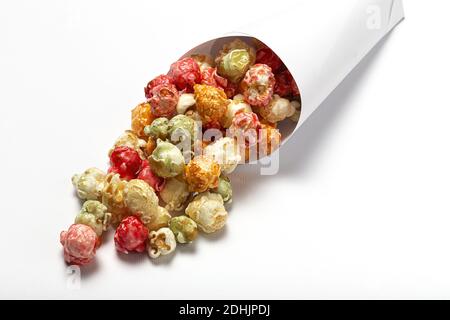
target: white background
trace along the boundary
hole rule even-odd
[[[228,226],[221,234],[202,238],[193,245],[179,249],[174,256],[152,261],[145,255],[122,256],[115,252],[111,232],[107,236],[94,264],[82,269],[81,289],[70,287],[58,234],[70,225],[80,205],[73,192],[70,176],[91,166],[107,168],[107,152],[116,137],[129,126],[130,109],[143,100],[143,86],[155,75],[166,72],[170,63],[193,46],[242,24],[242,17],[248,19],[274,11],[289,10],[296,1],[258,1],[229,0],[224,2],[88,1],[29,1],[1,1],[0,6],[0,120],[1,158],[0,298],[147,298],[151,299],[230,298],[450,298],[450,208],[449,193],[450,171],[450,109],[449,98],[450,50],[448,46],[450,3],[446,1],[404,1],[406,20],[362,62],[281,150],[281,169],[277,176],[260,176],[257,166],[241,168],[232,176],[235,193]],[[234,7],[239,13],[226,15]]]

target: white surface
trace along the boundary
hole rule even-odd
[[[0,5],[0,125],[2,182],[1,191],[2,208],[0,298],[400,298],[450,298],[450,257],[448,253],[450,216],[448,189],[450,175],[448,74],[450,50],[444,43],[450,26],[447,17],[450,7],[448,1],[405,1],[406,20],[357,68],[296,133],[281,151],[281,170],[277,176],[260,176],[256,167],[242,168],[234,175],[235,195],[228,226],[224,232],[214,238],[203,238],[192,247],[180,250],[171,258],[154,263],[144,255],[123,257],[115,253],[111,233],[98,253],[96,263],[82,271],[81,290],[69,289],[58,238],[59,232],[70,224],[79,207],[70,182],[71,175],[90,166],[106,167],[106,153],[113,141],[129,124],[129,110],[143,98],[143,87],[150,78],[166,70],[170,62],[196,44],[240,22],[233,16],[205,29],[206,16],[220,9],[212,3],[180,3],[176,10],[150,1],[112,3],[114,2],[56,1],[3,1]],[[250,14],[261,14],[276,7],[272,1],[254,9],[254,3],[231,0],[227,5],[235,3]],[[295,1],[279,2],[279,10],[288,10]],[[194,9],[200,18],[190,18]]]

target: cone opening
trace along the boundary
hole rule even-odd
[[[280,94],[281,97],[293,101],[298,101],[297,108],[295,116],[287,118],[276,123],[277,128],[281,135],[281,144],[285,143],[295,130],[302,116],[301,108],[302,109],[301,89],[296,79],[294,79],[288,67],[274,49],[272,49],[269,45],[254,37],[242,35],[237,35],[235,36],[227,36],[221,37],[207,41],[193,48],[184,54],[180,59],[183,58],[199,55],[210,57],[210,61],[214,61],[214,58],[218,56],[225,46],[238,39],[242,41],[255,50],[257,55],[262,51],[266,50],[272,53],[281,62],[281,66],[275,70],[273,72],[277,80],[280,79],[286,79],[285,75],[290,75],[290,82],[292,82],[292,87],[297,88],[296,94],[290,93],[284,96]],[[287,91],[292,92],[292,90],[279,88],[275,89],[275,93],[286,93]],[[258,63],[258,56],[255,62]]]

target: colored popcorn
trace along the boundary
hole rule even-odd
[[[148,136],[153,138],[154,139],[166,139],[166,138],[168,134],[168,129],[169,119],[168,119],[164,117],[160,117],[160,118],[155,119],[152,123],[144,128],[144,134]]]
[[[231,183],[229,178],[225,176],[220,176],[219,179],[218,187],[212,190],[215,192],[221,195],[225,204],[231,204],[232,200],[232,188]]]
[[[94,230],[90,227],[83,224],[74,224],[66,231],[62,231],[60,235],[60,242],[64,249],[64,259],[69,264],[84,265],[89,263],[95,257],[96,249],[99,245],[99,240]]]
[[[235,83],[242,79],[249,68],[254,64],[255,60],[255,50],[244,42],[238,39],[236,39],[230,43],[226,44],[221,51],[215,61],[218,68],[218,73],[226,78],[232,82]]]
[[[170,77],[166,75],[160,75],[150,81],[144,89],[146,98],[149,99],[151,99],[153,95],[153,89],[158,86],[161,85],[168,85],[173,84],[173,79]]]
[[[192,141],[196,138],[196,133],[197,125],[193,119],[185,115],[177,115],[170,120],[168,124],[168,136],[172,143],[176,143],[187,140]]]
[[[239,111],[248,112],[252,112],[252,110],[251,106],[244,101],[242,96],[241,94],[242,100],[237,96],[228,104],[227,109],[224,115],[221,120],[221,123],[224,128],[228,128],[230,127],[235,116]]]
[[[184,58],[172,64],[168,73],[168,76],[171,77],[178,90],[184,90],[187,92],[192,92],[193,86],[196,84],[200,83],[202,78],[200,68],[196,61],[192,58]]]
[[[95,200],[87,200],[83,205],[81,210],[78,214],[75,219],[75,224],[83,224],[88,226],[92,228],[96,233],[99,238],[108,227],[110,222],[111,217],[111,213],[107,212],[107,207],[100,202]]]
[[[164,186],[165,182],[165,179],[158,176],[153,172],[148,161],[144,160],[142,163],[141,168],[137,177],[137,179],[139,179],[145,181],[148,185],[152,187],[155,192],[160,192]]]
[[[282,97],[299,96],[300,94],[299,90],[294,79],[291,74],[288,70],[286,70],[282,72],[275,75],[276,85],[275,83],[274,92],[275,93]]]
[[[269,48],[268,47],[264,47],[264,48],[259,49],[256,54],[256,63],[259,64],[264,64],[269,66],[272,70],[272,72],[276,73],[281,69],[284,67],[283,63],[279,57]]]
[[[275,77],[270,67],[264,64],[255,64],[248,70],[241,84],[242,89],[244,96],[245,101],[252,106],[258,107],[262,107],[267,106],[270,102],[273,96],[274,88],[276,82]]]
[[[247,42],[237,39],[222,46],[215,57],[199,51],[172,63],[168,73],[159,75],[148,82],[144,89],[146,100],[131,108],[131,124],[115,141],[108,153],[109,167],[106,172],[93,167],[71,178],[77,196],[84,201],[79,212],[74,216],[74,224],[60,234],[60,241],[63,246],[64,258],[67,263],[81,265],[91,262],[108,228],[115,228],[114,241],[116,249],[123,253],[147,253],[151,259],[167,255],[175,251],[177,246],[192,243],[199,235],[199,230],[206,234],[220,231],[225,225],[233,198],[233,175],[243,175],[242,171],[234,172],[240,164],[253,160],[253,149],[260,158],[273,152],[281,145],[281,133],[277,128],[282,128],[285,121],[299,121],[301,114],[300,92],[292,75],[275,52],[259,41]],[[215,44],[211,51],[216,52]]]
[[[225,93],[222,89],[211,86],[205,85],[195,85],[194,89],[196,104],[196,109],[200,116],[203,122],[207,124],[212,123],[218,123],[224,115],[226,111],[229,102]]]
[[[168,142],[167,142],[158,139],[157,146],[149,158],[149,162],[154,172],[159,176],[165,178],[175,177],[183,172],[185,166],[184,157],[180,150],[174,145]]]
[[[186,209],[186,213],[190,218],[196,222],[198,226],[203,232],[208,233],[212,233],[217,231],[223,228],[226,222],[228,214],[225,209],[223,199],[221,195],[216,193],[205,192],[197,195],[189,204]]]
[[[179,94],[177,89],[175,85],[169,84],[162,84],[153,88],[151,91],[152,96],[148,101],[151,106],[151,110],[152,114],[156,117],[167,117],[169,118],[176,114],[177,110],[176,110],[179,98]]]
[[[230,133],[248,146],[254,145],[257,141],[258,131],[261,125],[257,115],[253,112],[238,112],[233,119],[232,123],[229,129]]]
[[[220,167],[218,163],[211,157],[202,155],[194,158],[189,162],[185,169],[185,178],[191,192],[203,192],[211,188],[217,187],[218,183],[218,179],[220,175]]]
[[[109,150],[109,155],[118,147],[127,147],[135,150],[143,160],[145,157],[145,155],[142,149],[146,147],[146,141],[138,137],[134,132],[130,130],[127,130],[119,136],[115,142],[113,148]]]
[[[133,132],[140,138],[145,138],[144,129],[147,125],[151,124],[154,118],[151,111],[151,107],[149,103],[141,103],[132,110],[132,118],[131,127]]]
[[[138,174],[142,164],[142,160],[137,151],[128,147],[123,146],[121,147],[116,147],[113,151],[110,156],[110,167],[107,173],[115,173],[119,174],[122,179],[128,180],[136,178]]]
[[[198,233],[198,229],[197,224],[193,220],[188,217],[183,215],[183,216],[175,217],[170,220],[169,227],[173,233],[176,239],[180,243],[190,243],[194,241],[197,237]]]
[[[121,221],[121,222],[117,228],[114,237],[115,246],[118,251],[127,254],[130,252],[144,252],[146,248],[146,242],[148,238],[149,234],[148,230],[139,218],[135,216],[129,216]]]

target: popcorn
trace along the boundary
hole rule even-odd
[[[162,178],[153,173],[153,172],[148,161],[144,160],[142,163],[141,168],[137,177],[137,179],[143,180],[144,181],[150,185],[153,189],[153,190],[157,192],[161,191],[163,187],[165,182],[164,178]]]
[[[201,72],[202,72],[206,69],[212,67],[214,64],[214,62],[211,56],[202,54],[193,54],[195,55],[191,55],[191,58],[195,60],[197,63],[199,67]]]
[[[173,84],[173,79],[170,77],[166,75],[159,75],[159,76],[150,81],[144,89],[146,98],[150,100],[153,96],[153,89],[158,86],[161,85],[168,85]]]
[[[107,207],[108,211],[112,214],[111,219],[111,223],[116,226],[123,218],[124,216],[128,215],[128,210],[125,204],[125,194],[127,185],[127,181],[121,180],[119,174],[110,173],[106,177],[103,191],[102,192],[102,203]]]
[[[100,202],[95,200],[87,200],[83,205],[81,210],[75,219],[75,224],[82,224],[86,225],[90,227],[94,230],[99,238],[102,234],[104,230],[105,232],[109,225],[111,217],[111,213],[107,212],[107,207]]]
[[[202,155],[193,158],[188,164],[185,169],[185,178],[191,192],[203,192],[211,188],[217,187],[218,183],[218,179],[220,175],[220,167],[218,163],[211,157]]]
[[[252,112],[238,112],[233,119],[229,131],[232,135],[241,138],[241,140],[245,142],[246,146],[254,145],[257,141],[258,131],[261,125],[257,115]]]
[[[270,67],[264,64],[255,64],[248,70],[244,78],[241,83],[241,85],[244,96],[245,101],[252,106],[259,107],[263,107],[268,105],[271,101],[276,81],[273,73]]]
[[[197,195],[188,206],[186,209],[186,213],[190,218],[196,222],[198,226],[203,232],[208,233],[212,233],[217,231],[223,228],[226,222],[227,216],[228,214],[223,204],[223,199],[221,195],[215,193],[205,192]]]
[[[146,242],[148,238],[149,234],[148,230],[139,218],[135,216],[129,216],[121,221],[121,222],[117,228],[114,237],[115,246],[118,251],[127,254],[130,252],[144,252],[146,247]]]
[[[281,133],[274,126],[266,124],[261,124],[261,126],[258,144],[259,151],[259,155],[269,155],[278,148],[281,142]]]
[[[196,133],[197,125],[193,119],[185,115],[177,115],[170,120],[168,124],[168,136],[170,140],[174,143],[178,143],[178,142],[187,140],[188,141],[193,141],[196,137]]]
[[[298,122],[300,117],[301,111],[301,103],[299,101],[295,100],[293,101],[291,101],[291,105],[295,108],[295,112],[294,113],[289,119],[294,122]]]
[[[151,231],[150,234],[148,244],[148,253],[151,258],[157,258],[162,255],[162,256],[167,255],[171,253],[175,250],[176,246],[176,242],[175,237],[172,231],[168,228],[162,228],[156,231]]]
[[[214,123],[218,123],[224,115],[226,111],[229,102],[225,93],[222,89],[206,85],[195,85],[194,90],[196,102],[196,108],[202,120],[205,124]]]
[[[156,117],[165,117],[169,118],[176,114],[176,108],[178,103],[179,95],[177,88],[172,84],[162,84],[153,88],[151,91],[152,96],[148,101],[151,106],[151,110],[152,114]]]
[[[72,182],[76,190],[77,194],[80,199],[93,200],[100,200],[102,196],[102,192],[106,176],[106,173],[96,168],[90,168],[81,174],[75,174],[72,178]]]
[[[99,240],[96,234],[92,228],[83,224],[74,224],[66,231],[62,231],[60,235],[60,242],[64,249],[64,259],[68,264],[85,265],[92,261],[96,253],[96,249],[99,245]]]
[[[149,103],[141,103],[132,110],[132,118],[131,127],[133,132],[140,138],[145,138],[144,130],[145,126],[149,125],[154,119],[154,118],[151,112],[151,107]]]
[[[180,150],[175,146],[171,143],[158,140],[157,142],[157,146],[149,158],[150,165],[155,173],[159,176],[165,178],[175,177],[183,172],[185,166],[184,157]]]
[[[149,222],[145,224],[149,231],[159,230],[160,228],[167,227],[171,219],[171,215],[166,208],[158,206],[157,210],[153,216],[151,216],[150,222]]]
[[[140,217],[140,218],[144,224],[151,222],[152,216],[157,216],[158,204],[158,198],[154,191],[144,180],[135,179],[128,182],[124,200],[125,201],[125,205],[130,213]]]
[[[168,76],[171,77],[178,90],[184,90],[188,93],[192,91],[194,85],[201,82],[201,73],[200,68],[196,61],[192,58],[184,58],[172,64],[168,73]]]
[[[198,233],[198,229],[197,225],[193,220],[186,216],[179,216],[171,219],[169,225],[170,230],[172,231],[176,239],[180,243],[190,243],[194,241],[197,237]]]
[[[108,171],[108,173],[118,173],[122,179],[128,180],[136,178],[138,174],[142,164],[142,160],[137,151],[128,147],[123,146],[119,147],[116,147],[110,155],[110,162],[111,166]]]
[[[180,211],[183,207],[190,195],[189,189],[188,188],[188,184],[180,177],[176,177],[167,179],[163,189],[160,191],[159,195],[166,205],[165,208],[170,211]]]
[[[269,48],[268,47],[264,47],[260,49],[259,49],[256,54],[256,63],[259,64],[264,64],[269,66],[272,70],[272,72],[276,73],[281,69],[285,66],[284,65],[280,58]]]
[[[194,94],[190,93],[184,93],[180,95],[179,98],[176,108],[178,114],[185,114],[188,109],[194,106],[196,102],[194,96]]]
[[[212,158],[220,165],[221,173],[229,174],[233,172],[241,160],[241,157],[239,151],[239,147],[234,139],[228,137],[224,137],[215,141],[209,145],[204,148],[204,155]]]
[[[224,128],[228,128],[231,126],[233,119],[237,113],[241,111],[244,112],[252,112],[252,110],[251,106],[244,101],[239,99],[234,98],[227,106],[227,109],[221,120],[221,123]],[[238,95],[242,96],[243,99],[243,95]]]
[[[145,157],[146,158],[151,155],[156,147],[156,142],[154,138],[149,137],[146,145],[144,149]]]
[[[85,201],[72,226],[60,234],[60,241],[64,248],[64,257],[67,262],[81,265],[89,263],[94,257],[104,231],[111,225],[116,228],[114,238],[116,249],[123,253],[147,251],[151,258],[167,255],[176,249],[177,243],[190,243],[197,238],[199,229],[207,234],[223,229],[228,216],[225,206],[232,203],[233,193],[231,182],[227,175],[232,173],[241,161],[255,159],[251,151],[256,151],[260,157],[274,151],[281,144],[281,135],[277,128],[278,123],[288,118],[293,121],[298,121],[301,111],[300,92],[291,74],[281,60],[271,49],[260,43],[258,51],[241,40],[237,39],[224,45],[215,58],[199,53],[172,63],[168,75],[160,75],[150,81],[144,89],[147,101],[139,104],[131,111],[131,130],[126,130],[115,142],[113,148],[109,150],[110,166],[107,174],[99,169],[91,168],[72,177],[72,182],[79,197]],[[171,213],[181,214],[184,210],[185,215],[171,217]]]
[[[215,61],[218,68],[218,72],[220,75],[225,77],[232,82],[236,83],[242,79],[249,68],[254,64],[255,60],[255,50],[249,46],[244,42],[238,39],[236,39],[230,43],[226,44],[220,52],[218,56]]]
[[[220,176],[219,179],[218,187],[213,190],[215,192],[221,195],[225,204],[231,204],[232,202],[232,188],[231,183],[229,178],[225,176]]]
[[[144,152],[143,154],[142,148],[145,148],[146,144],[145,140],[139,138],[134,132],[130,130],[126,130],[115,142],[113,148],[109,150],[109,155],[118,147],[128,147],[135,150],[139,155],[143,160],[145,157]]]
[[[274,88],[274,92],[282,97],[293,96],[299,96],[300,94],[299,90],[291,74],[288,70],[287,70],[275,75],[276,83]]]
[[[202,77],[201,84],[202,84],[224,89],[228,87],[228,80],[217,73],[217,68],[209,67],[202,70]]]
[[[294,114],[295,110],[295,106],[292,105],[288,99],[282,98],[278,95],[274,95],[273,99],[268,106],[259,109],[259,114],[266,120],[270,122],[275,123],[283,120],[286,118],[290,117]]]
[[[164,117],[160,117],[160,118],[155,119],[152,123],[144,128],[144,133],[148,136],[153,138],[154,139],[166,139],[166,138],[168,134],[168,127],[169,121],[168,119]]]

